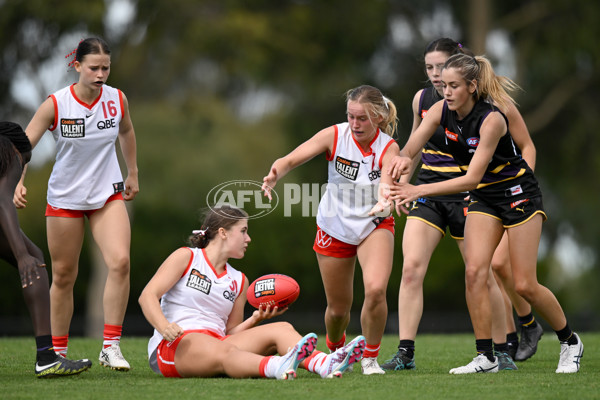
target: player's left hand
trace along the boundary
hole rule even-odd
[[[277,306],[272,307],[269,305],[265,305],[267,306],[261,304],[258,309],[253,312],[253,316],[257,322],[261,322],[261,321],[275,317],[281,315],[288,310],[288,306],[280,310]]]
[[[272,198],[271,191],[274,187],[278,179],[278,174],[276,168],[272,167],[268,175],[263,178],[263,183],[261,189],[264,193],[264,196],[268,197],[268,198],[271,202]]]
[[[127,201],[133,200],[139,191],[139,186],[137,177],[136,177],[129,175],[126,180],[125,183],[125,189],[123,193],[123,198]]]

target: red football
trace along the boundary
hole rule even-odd
[[[278,306],[279,309],[285,308],[294,302],[299,297],[300,288],[297,282],[292,278],[286,275],[280,274],[269,274],[260,277],[250,284],[247,291],[247,300],[253,307],[257,308],[261,305],[265,305]]]

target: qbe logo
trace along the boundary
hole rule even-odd
[[[279,198],[275,190],[271,189],[272,200],[270,202],[261,189],[262,182],[247,180],[234,180],[219,184],[211,189],[207,195],[206,199],[208,207],[213,211],[218,208],[227,205],[241,209],[244,209],[249,216],[249,219],[256,219],[267,215],[273,211],[277,206],[279,202]]]

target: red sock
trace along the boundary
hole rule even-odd
[[[269,361],[272,357],[273,356],[265,356],[261,361],[259,365],[259,372],[262,378],[263,377],[267,377],[266,372],[266,368]]]
[[[367,344],[364,352],[363,355],[364,358],[375,358],[378,356],[380,347],[380,343],[378,343],[374,345]]]
[[[52,336],[52,340],[55,353],[64,356],[62,357],[66,357],[68,348],[68,340],[69,334],[62,336]]]
[[[103,348],[107,348],[114,344],[119,344],[122,332],[122,325],[114,325],[104,324],[104,331],[103,336],[104,340],[103,344]]]
[[[316,350],[299,365],[310,372],[318,373],[320,367],[325,360],[325,357],[318,355],[324,355],[324,353],[318,350]],[[315,360],[318,356],[319,359]]]
[[[331,342],[328,335],[326,335],[326,344],[328,348],[331,352],[333,352],[339,348],[344,346],[346,338],[346,334],[344,333],[341,339],[337,342]]]

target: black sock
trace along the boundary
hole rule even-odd
[[[414,340],[400,340],[400,342],[398,348],[402,348],[406,349],[407,354],[409,357],[413,357],[414,355],[415,348],[415,344]]]
[[[524,328],[535,328],[537,325],[537,323],[532,313],[527,314],[529,315],[523,316],[518,316],[518,318],[520,325]]]
[[[506,342],[502,343],[493,343],[494,350],[497,352],[502,353],[507,353],[508,351],[508,343]]]
[[[493,353],[493,344],[492,339],[476,339],[476,345],[477,353],[485,355],[488,359],[488,360],[493,362],[495,358],[494,354]]]
[[[517,331],[507,334],[507,341],[509,345],[513,345],[514,346],[518,345],[518,340]]]
[[[37,349],[36,361],[41,365],[46,365],[56,360],[58,356],[55,353],[53,348],[51,335],[44,335],[35,337]]]
[[[560,342],[565,342],[569,344],[570,345],[574,345],[578,343],[577,337],[573,334],[573,332],[567,322],[567,325],[562,329],[558,331],[555,331]]]

